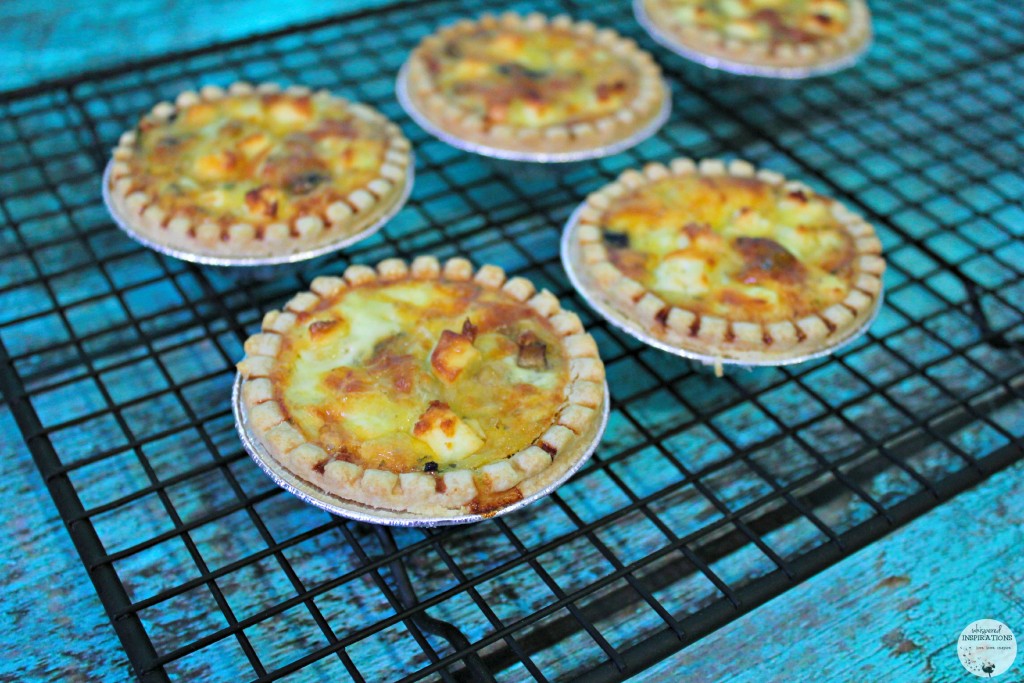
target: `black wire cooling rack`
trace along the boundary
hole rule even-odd
[[[539,2],[515,8],[571,12],[635,37],[664,64],[674,92],[674,117],[660,134],[624,155],[562,168],[555,177],[520,177],[430,139],[404,116],[393,98],[394,76],[412,46],[442,21],[481,12],[481,2],[442,0],[365,12],[10,93],[0,100],[0,387],[137,674],[142,680],[270,680],[296,672],[302,680],[420,680],[620,679],[648,667],[1022,456],[1024,197],[1024,10],[1019,3],[911,0],[876,4],[876,45],[858,67],[801,84],[773,85],[709,77],[655,46],[636,26],[627,3]],[[234,363],[261,316],[319,273],[338,272],[349,262],[418,254],[461,255],[496,263],[552,289],[585,318],[606,360],[613,401],[609,430],[591,463],[558,492],[518,513],[476,525],[438,530],[384,530],[331,517],[276,489],[242,453],[228,406]],[[570,289],[556,257],[560,227],[580,199],[627,167],[678,156],[743,156],[835,195],[874,222],[888,253],[887,304],[866,337],[834,358],[788,368],[737,372],[718,380],[624,336],[594,317]],[[417,150],[417,181],[411,202],[380,235],[340,254],[259,281],[167,259],[134,244],[114,228],[100,201],[99,176],[118,135],[152,104],[187,88],[239,79],[303,83],[371,103],[402,124]]]

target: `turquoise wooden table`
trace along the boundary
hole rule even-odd
[[[674,118],[659,135],[629,152],[547,178],[517,175],[433,141],[403,116],[392,95],[393,76],[411,45],[444,18],[479,12],[470,2],[330,4],[115,4],[102,0],[74,13],[18,1],[0,7],[12,30],[0,39],[8,70],[0,87],[22,89],[0,98],[0,448],[8,460],[3,481],[5,585],[3,680],[320,680],[619,679],[638,674],[653,680],[970,680],[955,654],[957,635],[974,619],[995,618],[1024,635],[1024,452],[1024,312],[1024,169],[1024,8],[994,0],[937,4],[914,0],[875,6],[877,41],[865,61],[840,75],[784,89],[708,79],[653,45],[632,21],[627,4],[544,0],[512,6],[576,13],[629,34],[654,51],[673,83]],[[241,341],[262,315],[316,275],[359,262],[418,252],[469,253],[550,286],[592,325],[608,367],[614,405],[609,430],[593,461],[555,495],[507,518],[445,531],[380,530],[330,517],[277,489],[241,451],[226,402]],[[875,224],[888,253],[887,305],[865,339],[831,360],[712,378],[620,334],[575,299],[556,258],[560,227],[579,199],[625,167],[678,156],[744,156],[840,197]],[[146,106],[189,86],[238,78],[305,82],[373,103],[401,123],[417,149],[417,184],[410,203],[381,234],[345,252],[261,280],[189,265],[148,252],[114,229],[98,199],[99,176],[109,148]],[[1024,680],[1023,656],[1002,680]]]

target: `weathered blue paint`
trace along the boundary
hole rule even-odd
[[[0,403],[0,452],[4,459],[4,475],[0,484],[0,500],[5,508],[0,536],[0,555],[3,559],[3,573],[0,583],[4,594],[0,631],[5,655],[0,660],[0,680],[128,680],[129,664],[83,566],[55,510],[7,407]]]
[[[155,315],[145,329],[156,337],[164,368],[183,389],[184,402],[167,393],[122,411],[129,435],[106,414],[100,383],[118,403],[168,387],[152,360],[124,341],[138,342],[120,304],[107,295],[69,307],[67,325],[50,311],[39,285],[17,286],[31,278],[32,265],[20,257],[6,258],[0,268],[0,333],[22,376],[38,376],[33,404],[65,463],[113,450],[99,463],[74,469],[71,477],[87,508],[145,488],[150,482],[128,439],[144,440],[143,451],[161,481],[202,467],[212,456],[203,436],[231,463],[168,487],[168,497],[185,522],[234,505],[233,483],[248,493],[269,493],[253,510],[275,540],[286,541],[329,522],[327,516],[278,491],[240,453],[225,404],[239,344],[220,321],[194,325],[180,306],[203,295],[187,269],[169,260],[177,288],[163,280],[158,258],[110,230],[94,236],[101,252],[125,254],[109,272],[135,316]],[[1024,469],[1019,465],[688,649],[649,673],[654,678],[794,680],[793,670],[839,680],[961,680],[950,643],[964,623],[984,615],[1002,619],[1024,633],[1020,588],[1020,512],[1009,504],[1024,494]],[[0,452],[11,455],[0,490],[9,510],[0,547],[7,570],[2,678],[125,679],[126,661],[8,414],[0,409]],[[864,436],[825,413],[834,408],[878,434],[897,433],[908,419],[869,391],[868,384],[902,376],[907,366],[892,350],[919,362],[942,357],[975,334],[963,314],[953,310],[931,319],[925,331],[905,326],[909,316],[941,306],[933,292],[906,280],[933,268],[927,257],[881,226],[892,264],[886,280],[893,298],[871,331],[890,346],[864,341],[845,355],[851,370],[823,362],[813,365],[805,384],[829,390],[816,397],[770,368],[736,376],[738,387],[780,386],[764,396],[765,407],[787,425],[804,424],[801,437],[831,460],[864,445]],[[634,400],[661,379],[702,408],[727,404],[741,389],[692,372],[680,360],[645,350],[643,366],[630,357],[608,364],[614,399],[629,406],[631,415],[616,407],[599,458],[643,442],[632,420],[647,425],[690,470],[716,470],[707,480],[721,503],[734,510],[772,492],[753,464],[785,485],[815,470],[807,447],[788,439],[737,461],[734,449],[758,444],[780,432],[759,407],[744,403],[701,425],[664,390]],[[245,6],[245,17],[202,21],[199,12],[236,11],[227,6],[119,5],[103,0],[59,21],[83,38],[75,49],[63,48],[66,27],[47,33],[24,25],[2,38],[21,55],[29,44],[56,47],[38,61],[44,69],[76,72],[90,55],[150,54],[259,30],[340,9],[317,2],[277,5],[272,13]],[[539,571],[567,592],[611,574],[616,566],[596,549],[599,541],[624,565],[657,551],[667,541],[641,512],[630,513],[586,538],[554,548],[538,557],[538,569],[522,566],[481,584],[477,590],[506,624],[551,604],[557,597]],[[351,577],[313,600],[338,634],[351,633],[394,611],[365,573],[350,539],[334,528],[288,546],[281,553],[307,588],[338,577]],[[610,475],[592,467],[551,498],[507,519],[508,530],[528,547],[555,540],[577,526],[620,511],[630,500]],[[521,253],[553,256],[561,218],[576,199],[599,182],[594,169],[618,170],[634,161],[622,155],[566,171],[573,192],[532,177],[523,184],[552,215],[521,217],[504,231],[522,252],[486,240],[475,257],[513,268],[525,266]],[[926,234],[953,260],[969,259],[971,244],[1001,244],[1007,230],[1024,230],[1019,207],[1003,206],[990,219],[951,223],[944,234],[930,235],[944,221],[990,201],[983,182],[958,187],[959,198],[935,197],[929,214],[900,212],[892,219],[911,234]],[[610,466],[636,497],[676,486],[652,506],[671,531],[680,537],[721,520],[723,514],[684,481],[665,454],[650,447]],[[1020,357],[974,348],[970,362],[957,358],[894,384],[888,395],[915,415],[928,414],[987,384],[984,369],[1003,377],[1020,372]],[[808,136],[829,137],[842,152],[857,155],[856,142],[833,130],[836,120],[891,135],[883,124],[894,110],[909,127],[908,110],[942,119],[947,93],[942,88],[890,97],[807,122]],[[209,592],[199,588],[143,611],[142,618],[159,651],[166,652],[226,625]],[[89,157],[61,136],[70,123],[59,97],[34,103],[42,112],[22,118],[23,133],[42,148],[68,152],[56,171],[79,179],[63,188],[65,201],[86,204],[96,198]],[[120,560],[115,567],[135,601],[198,576],[183,540],[174,538]],[[740,152],[787,173],[801,175],[797,161],[756,141],[744,149],[721,148],[735,132],[728,121],[706,123],[707,109],[695,100],[670,123],[667,134],[693,148],[693,154]],[[10,212],[27,218],[28,239],[68,236],[45,254],[44,269],[89,262],[75,231],[58,216],[40,224],[30,216],[52,208],[46,194],[19,191],[39,184],[32,168],[12,180]],[[242,619],[295,594],[276,557],[268,555],[216,581],[236,618]],[[250,642],[268,668],[325,644],[307,611],[295,608],[246,630]],[[189,537],[211,571],[266,547],[246,512],[236,510],[195,529]],[[455,237],[480,226],[479,216],[458,196],[436,196],[446,181],[436,172],[421,174],[416,190],[430,216],[405,210],[386,230],[399,239],[431,219]],[[155,495],[146,495],[92,519],[109,553],[169,530],[165,509]],[[404,624],[397,624],[347,648],[360,670],[384,680],[425,662]],[[489,523],[460,531],[444,550],[470,576],[516,560],[508,540]],[[229,637],[167,667],[181,678],[236,681],[252,675],[236,641]],[[451,589],[457,581],[420,532],[398,532],[398,545],[421,544],[406,561],[425,598]],[[597,620],[602,636],[621,648],[661,626],[641,603]],[[655,593],[658,600],[676,616],[691,614],[721,594],[697,572]],[[533,658],[542,671],[559,671],[565,661],[597,663],[604,657],[592,639],[579,633]],[[746,546],[711,567],[725,581],[740,583],[776,568],[765,552]],[[489,175],[489,165],[416,136],[421,158],[467,179]],[[463,592],[430,611],[456,624],[474,641],[495,629]],[[765,537],[771,551],[786,559],[827,540],[804,519]],[[865,185],[865,175],[810,145],[795,148],[800,158],[852,192]],[[968,267],[979,281],[994,287],[1010,279],[1021,254],[1010,245]],[[122,123],[150,103],[114,97],[89,112],[102,120],[98,133],[110,145]],[[868,493],[888,505],[922,488],[904,472],[890,468],[867,483]],[[815,512],[839,532],[871,516],[869,505],[849,495]],[[932,448],[906,461],[925,476],[938,477],[967,466],[955,452]],[[100,268],[87,267],[57,294],[65,306],[110,288]],[[1006,433],[969,424],[953,439],[966,453],[986,453],[1006,443]],[[365,75],[368,92],[387,92],[392,72],[375,73],[339,40],[337,69]],[[518,199],[504,184],[487,182],[469,193],[498,216],[513,215]],[[32,352],[70,339],[80,336],[102,375],[84,379],[74,347],[34,356]],[[1024,437],[1024,409],[1018,400],[994,416],[1007,434]],[[881,23],[875,59],[890,60],[899,44],[895,22]],[[301,681],[342,678],[341,662],[328,657],[300,674]],[[923,166],[945,153],[922,144],[892,151]],[[638,343],[618,335],[600,334],[598,342],[609,359]],[[1009,170],[993,180],[1007,195],[1024,196],[1023,176]],[[935,273],[935,288],[955,304],[964,301],[962,286]],[[893,209],[893,196],[872,186],[862,198],[880,212]],[[997,324],[1020,324],[1019,312],[987,300]],[[884,154],[865,163],[875,177],[889,179],[895,167]],[[258,286],[283,300],[296,286],[293,277]],[[380,549],[366,528],[351,526],[352,537],[371,555]],[[108,17],[144,29],[127,36],[106,30]],[[237,284],[226,274],[210,274],[215,287],[229,293]],[[187,427],[186,406],[202,417],[205,435]],[[770,132],[782,136],[804,135],[769,119]],[[639,150],[647,158],[665,154],[654,139]],[[15,15],[34,4],[9,1],[0,10]],[[379,237],[366,260],[391,255]],[[165,72],[167,96],[186,85]],[[100,211],[78,218],[91,226],[106,221]],[[561,274],[530,272],[543,285]],[[502,678],[517,681],[526,671],[512,667]],[[969,73],[949,87],[972,88]],[[252,310],[244,321],[254,326],[261,312]],[[1005,294],[1020,301],[1020,282]],[[234,72],[218,72],[218,81],[240,76]],[[148,10],[154,24],[135,23]],[[902,190],[920,194],[909,179]],[[956,524],[971,519],[968,534]]]
[[[881,540],[652,668],[646,675],[650,680],[729,681],[736,683],[788,682],[795,680],[847,681],[921,681],[946,682],[974,680],[959,663],[955,645],[960,632],[976,619],[991,618],[1005,622],[1020,640],[1024,640],[1024,563],[1021,559],[1024,532],[1024,464],[1020,463]],[[1013,667],[999,680],[1024,681],[1024,647]]]
[[[129,61],[187,49],[192,49],[333,15],[342,12],[387,4],[388,0],[304,0],[300,2],[276,2],[272,0],[237,2],[226,0],[174,2],[159,0],[120,3],[116,2],[56,3],[33,0],[15,0],[0,3],[0,24],[5,27],[0,38],[0,90],[14,89],[90,69],[114,66]]]
[[[1019,551],[1024,543],[1024,509],[1013,503],[1024,499],[1024,466],[1018,464],[651,669],[643,678],[654,680],[792,681],[792,671],[813,670],[819,680],[965,681],[953,644],[960,629],[975,618],[996,617],[1024,636],[1024,570]],[[6,656],[0,659],[0,676],[18,680],[125,680],[129,665],[6,409],[0,407],[0,450],[7,460],[0,496],[8,509],[0,542],[0,556],[5,558],[3,634]],[[227,590],[243,616],[290,594],[271,564],[262,562],[235,578],[240,584]],[[301,573],[340,572],[354,567],[353,562],[339,564],[338,548],[317,537],[288,553]],[[546,590],[531,572],[521,571],[505,577],[494,593],[503,597],[494,603],[502,619],[530,613],[508,597]],[[358,627],[360,617],[344,606],[352,601],[346,586],[323,596],[323,607],[332,622]],[[245,666],[229,648],[214,648],[199,665],[199,670],[219,671],[221,680],[230,680],[230,671],[245,675]],[[278,497],[265,516],[283,536],[299,530],[286,528],[292,501]],[[161,558],[139,558],[152,572],[175,568],[174,558]],[[317,512],[303,506],[293,523],[311,525],[325,521]],[[606,540],[630,547],[628,520],[620,535]],[[233,547],[241,541],[225,536],[217,540]],[[194,615],[199,603],[180,606]],[[388,654],[366,655],[380,664]],[[186,624],[169,614],[176,629]],[[477,551],[484,551],[485,538],[478,539]],[[386,612],[385,604],[365,605]],[[367,584],[366,595],[375,595],[375,588]],[[1024,658],[1013,671],[1024,671]]]

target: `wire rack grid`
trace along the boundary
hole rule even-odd
[[[7,94],[0,103],[0,387],[139,679],[226,680],[618,680],[637,673],[1023,456],[1024,174],[1020,166],[1024,135],[1024,8],[1014,3],[907,0],[875,6],[876,44],[860,66],[833,77],[784,86],[708,77],[652,44],[632,20],[628,4],[543,0],[513,8],[571,13],[634,36],[663,62],[674,92],[674,118],[658,135],[626,153],[532,178],[431,140],[404,116],[393,97],[394,75],[413,44],[445,20],[482,11],[470,0],[434,0],[356,14]],[[346,264],[420,253],[466,254],[546,285],[585,318],[606,360],[613,403],[608,431],[593,460],[557,493],[513,515],[462,528],[384,530],[332,517],[278,490],[240,450],[228,405],[234,364],[263,313],[320,274],[339,272]],[[742,156],[835,195],[874,222],[888,253],[887,304],[866,337],[830,359],[713,378],[625,336],[592,315],[571,290],[557,258],[559,228],[582,197],[626,168],[679,156]],[[341,254],[247,278],[162,257],[132,242],[114,228],[99,199],[99,178],[111,146],[150,104],[203,83],[238,80],[305,83],[373,104],[402,125],[417,150],[417,182],[410,204],[378,235]]]

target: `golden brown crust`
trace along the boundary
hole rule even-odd
[[[862,51],[870,41],[872,34],[870,10],[864,0],[817,0],[826,5],[838,4],[847,7],[848,19],[842,32],[826,31],[817,34],[807,34],[793,27],[787,27],[782,34],[762,39],[755,34],[758,20],[770,28],[780,22],[774,9],[761,10],[766,19],[761,21],[756,14],[741,20],[731,20],[728,29],[717,30],[702,26],[700,20],[690,15],[709,3],[688,3],[687,7],[673,6],[672,0],[637,0],[635,7],[639,19],[658,41],[690,58],[694,53],[709,64],[742,73],[762,73],[766,75],[798,77],[810,72],[823,72],[840,67]],[[826,29],[831,18],[827,11],[809,13],[807,21],[824,23]]]
[[[665,107],[669,95],[656,62],[633,41],[607,29],[599,29],[589,22],[575,22],[563,15],[551,18],[536,13],[525,16],[509,13],[500,16],[484,15],[477,21],[460,20],[425,38],[412,54],[404,70],[409,100],[420,114],[438,128],[462,140],[501,150],[555,154],[596,148],[625,140],[654,121]],[[582,47],[580,62],[570,73],[550,64],[547,70],[529,67],[522,43],[547,38],[571,41]],[[465,56],[461,47],[465,41],[485,41],[493,49],[509,50],[502,60],[493,53]],[[621,78],[611,78],[585,57],[597,50],[611,61],[603,69],[627,75]],[[454,95],[445,78],[473,70],[456,88],[473,91],[469,96]],[[560,109],[563,98],[578,97],[585,89],[588,97],[573,105],[571,116]],[[578,91],[572,79],[585,81]]]
[[[369,107],[296,85],[282,91],[274,84],[251,85],[239,82],[225,90],[212,86],[180,94],[174,103],[160,102],[142,118],[136,128],[123,134],[113,153],[106,190],[116,217],[145,242],[200,259],[233,259],[283,257],[340,243],[375,224],[405,197],[411,177],[411,147],[397,126]],[[333,153],[332,144],[359,161],[359,170],[348,170],[342,154]],[[262,118],[239,114],[247,108],[258,109]],[[287,137],[290,130],[304,133],[300,136]]]
[[[491,514],[548,486],[575,465],[599,437],[605,403],[604,370],[593,339],[582,328],[576,315],[562,310],[556,298],[545,290],[537,294],[531,282],[522,278],[508,279],[498,266],[484,266],[475,270],[466,259],[454,258],[442,264],[434,257],[420,256],[409,265],[397,259],[387,259],[374,267],[350,266],[342,277],[320,277],[313,281],[310,292],[296,294],[285,308],[318,309],[348,287],[371,283],[425,280],[464,282],[472,279],[482,287],[504,292],[514,301],[524,301],[546,320],[561,339],[569,370],[564,396],[552,425],[530,446],[477,468],[459,467],[442,473],[385,471],[329,457],[320,445],[308,442],[274,397],[273,378],[281,343],[273,340],[293,328],[297,320],[295,312],[270,311],[264,318],[262,329],[245,343],[246,357],[238,363],[244,426],[249,436],[262,444],[273,458],[296,476],[341,499],[385,510],[430,516],[451,517],[474,513]],[[448,407],[438,404],[430,407],[441,420]]]
[[[801,202],[811,191],[800,183],[788,183],[776,173],[756,169],[745,161],[704,160],[697,164],[688,159],[678,159],[665,166],[657,164],[647,166],[642,174],[627,170],[616,181],[592,194],[577,212],[575,224],[567,236],[567,258],[581,288],[617,318],[668,347],[699,356],[753,363],[782,363],[829,349],[846,339],[873,317],[880,303],[885,262],[881,255],[882,246],[870,225],[834,200],[816,197],[830,206],[835,230],[846,233],[848,246],[842,268],[844,294],[819,309],[789,319],[760,309],[749,318],[733,314],[727,318],[703,308],[669,304],[645,286],[623,273],[622,268],[633,268],[623,257],[613,257],[606,251],[587,249],[607,240],[602,223],[615,197],[623,197],[622,187],[641,188],[671,176],[692,178],[726,176],[745,179],[740,189],[755,187],[750,183],[764,183],[784,190],[782,195]],[[774,241],[738,237],[733,242],[742,257],[750,258],[751,267],[770,268],[766,280],[800,289],[804,265]],[[705,227],[683,227],[681,240],[700,239]],[[763,274],[747,269],[747,278]],[[639,277],[644,271],[631,271]]]

